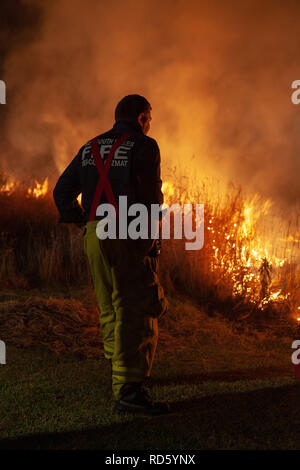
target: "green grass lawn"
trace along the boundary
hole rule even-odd
[[[0,313],[0,337],[7,342],[7,365],[0,365],[0,449],[29,449],[195,450],[200,449],[300,449],[300,417],[299,384],[294,377],[291,361],[291,344],[297,332],[287,331],[280,334],[271,330],[262,331],[232,323],[220,316],[210,317],[187,299],[170,299],[170,311],[161,324],[158,350],[153,370],[153,394],[156,399],[169,401],[172,413],[164,416],[154,417],[116,416],[113,412],[114,403],[110,390],[109,367],[102,355],[99,341],[88,352],[92,357],[85,357],[83,345],[77,353],[80,336],[93,343],[94,337],[85,336],[84,332],[98,324],[97,314],[89,316],[85,306],[89,303],[79,295],[77,301],[59,296],[47,303],[48,294],[43,297],[32,299],[34,309],[22,308],[23,298],[16,301],[4,297]],[[67,346],[67,353],[56,354],[54,346],[61,337]],[[70,316],[75,309],[80,318],[70,324]]]
[[[0,366],[0,448],[35,449],[146,449],[150,450],[233,449],[298,449],[300,445],[300,420],[299,385],[292,376],[273,368],[244,370],[204,371],[187,368],[183,371],[182,364],[173,360],[168,362],[163,354],[159,354],[153,376],[153,393],[156,398],[168,400],[172,407],[171,415],[156,417],[114,416],[113,403],[109,389],[109,369],[105,359],[84,359],[68,355],[58,356],[46,350],[38,349],[20,349],[8,345],[7,364]]]

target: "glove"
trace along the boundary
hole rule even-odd
[[[160,239],[156,239],[154,242],[153,246],[149,252],[148,256],[152,258],[155,258],[159,256],[161,252],[161,241]]]

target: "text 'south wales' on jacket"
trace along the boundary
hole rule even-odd
[[[121,196],[126,195],[128,199],[128,205],[136,202],[144,204],[150,212],[151,204],[163,204],[163,198],[161,190],[162,183],[160,173],[160,153],[157,141],[143,134],[139,125],[122,122],[117,122],[111,130],[97,137],[101,157],[104,164],[112,146],[116,139],[125,134],[132,134],[115,152],[108,174],[108,178],[116,200]],[[84,222],[88,220],[97,185],[99,178],[99,174],[92,155],[90,139],[81,149],[60,177],[54,189],[54,199],[61,216],[60,222]],[[98,204],[108,202],[104,191]],[[81,207],[76,198],[82,192]]]

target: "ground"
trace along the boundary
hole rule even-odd
[[[49,345],[18,341],[18,334],[11,343],[7,337],[7,365],[0,365],[0,449],[116,449],[156,450],[227,449],[298,449],[300,445],[300,419],[299,382],[295,379],[290,357],[293,338],[268,331],[249,330],[216,315],[210,318],[197,306],[183,298],[171,300],[170,317],[163,320],[160,330],[160,341],[152,376],[154,398],[170,402],[171,414],[158,417],[114,416],[109,383],[109,367],[101,352],[101,343],[94,342],[84,355],[84,348],[74,351],[74,344],[66,338],[73,331],[59,329],[51,323],[52,332],[63,337],[61,344],[70,344],[70,350],[55,350],[56,339]],[[59,298],[50,302],[44,292],[47,311],[65,301],[67,313],[70,305],[66,299]],[[2,318],[8,307],[17,307],[13,300],[2,295]],[[72,300],[83,313],[88,306],[80,294],[81,301]],[[0,321],[0,336],[6,334]],[[73,332],[76,338],[79,321]],[[94,323],[89,326],[94,335]],[[26,325],[23,314],[21,323]],[[24,327],[21,334],[26,335]]]

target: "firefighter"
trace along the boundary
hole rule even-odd
[[[147,136],[151,120],[151,107],[147,99],[139,95],[127,95],[117,105],[115,111],[115,123],[113,128],[89,141],[80,149],[77,155],[59,178],[53,193],[60,216],[60,222],[74,223],[81,227],[85,225],[84,248],[88,258],[100,314],[100,326],[104,347],[104,357],[110,361],[112,377],[112,390],[116,400],[115,411],[119,414],[125,412],[154,415],[169,412],[168,403],[153,402],[148,385],[158,338],[158,319],[167,311],[167,301],[158,278],[158,257],[160,250],[159,239],[154,239],[150,236],[146,239],[116,238],[101,236],[107,228],[108,219],[96,209],[108,203],[114,207],[117,221],[119,196],[126,196],[128,204],[139,203],[144,204],[150,214],[151,204],[161,205],[163,201],[160,172],[160,151],[156,141]],[[82,192],[81,207],[77,201],[77,196]]]

